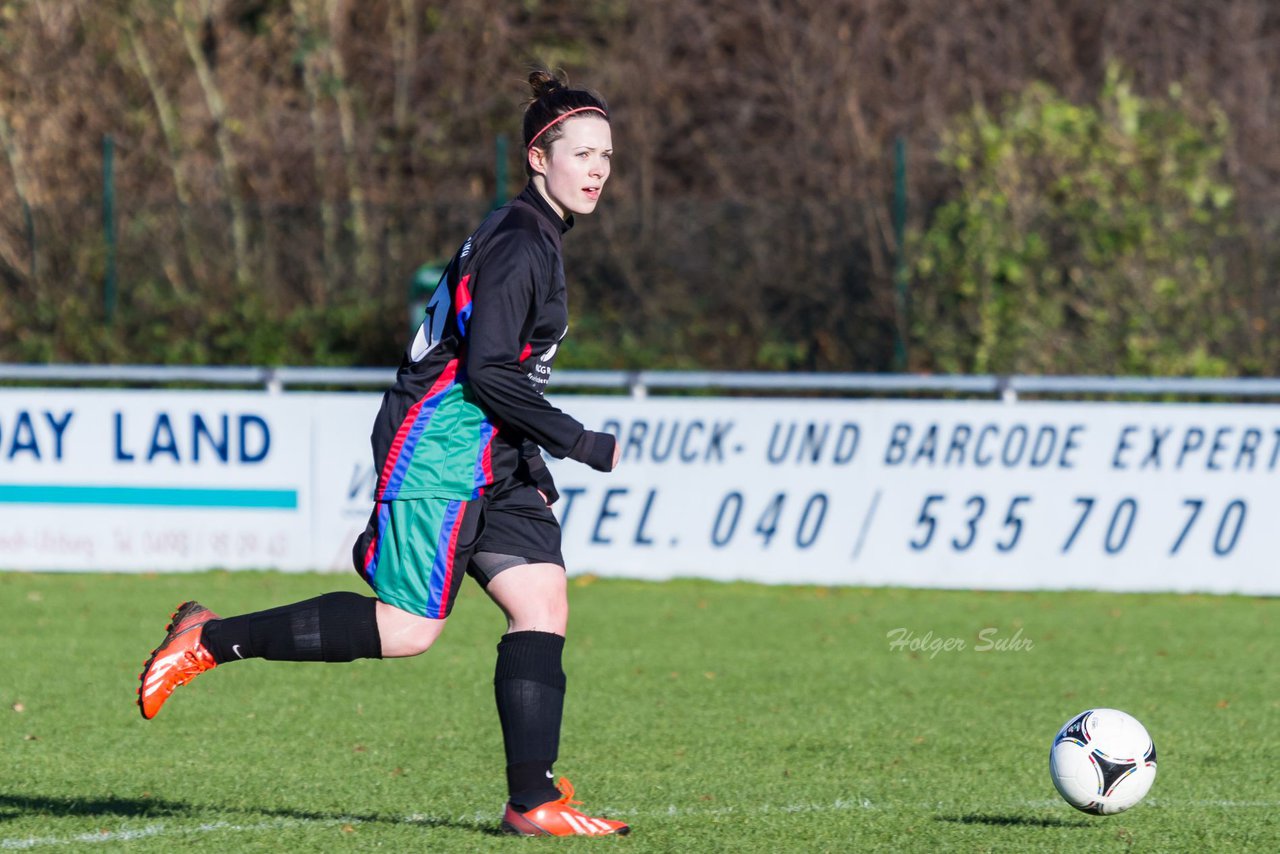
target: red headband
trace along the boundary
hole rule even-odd
[[[572,115],[585,111],[596,111],[607,118],[607,113],[601,108],[594,106],[586,106],[571,110],[559,115],[545,126],[536,134],[532,138],[528,144],[527,148],[531,149],[534,143],[542,134],[561,121]]]

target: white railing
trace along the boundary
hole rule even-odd
[[[781,394],[789,392],[821,392],[837,394],[937,393],[995,397],[1014,403],[1024,394],[1067,396],[1084,394],[1248,398],[1280,398],[1280,378],[1162,378],[1127,376],[1033,376],[691,371],[601,371],[564,369],[556,372],[555,387],[561,391],[588,389],[626,390],[634,397],[645,397],[650,391],[711,389]],[[142,385],[188,383],[216,386],[260,387],[275,394],[287,388],[310,387],[383,388],[391,383],[396,373],[393,368],[365,368],[29,364],[0,364],[0,383],[71,383],[79,385],[114,384]]]

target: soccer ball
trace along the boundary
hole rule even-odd
[[[1156,776],[1156,747],[1144,726],[1129,714],[1114,709],[1101,708],[1084,711],[1067,722],[1053,740],[1050,755],[1050,775],[1057,790],[1068,803],[1082,811],[1098,815],[1109,815],[1123,812],[1136,804],[1147,794]]]

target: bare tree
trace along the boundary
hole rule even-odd
[[[195,232],[191,217],[194,196],[185,169],[185,145],[179,112],[169,95],[151,52],[148,41],[138,28],[133,17],[127,14],[120,17],[125,42],[128,50],[151,95],[169,158],[169,167],[178,204],[178,214],[183,243],[188,264],[193,275],[199,280],[204,280],[206,273],[199,237]],[[175,288],[182,289],[180,277],[172,277]]]
[[[306,93],[311,130],[311,144],[317,200],[322,224],[322,255],[325,287],[318,292],[313,291],[313,300],[322,305],[336,286],[339,272],[337,253],[340,230],[340,223],[337,207],[332,198],[328,178],[330,171],[325,145],[326,125],[323,106],[324,100],[321,79],[324,69],[324,54],[319,48],[319,37],[315,28],[315,17],[310,8],[308,0],[291,0],[291,7],[298,44],[303,83]]]
[[[200,39],[200,22],[191,13],[190,0],[174,0],[173,6],[174,16],[180,28],[183,42],[196,73],[206,105],[213,122],[213,133],[220,156],[227,200],[232,212],[232,233],[237,283],[245,290],[251,285],[252,279],[249,263],[249,224],[247,211],[240,184],[241,174],[224,99]],[[204,26],[212,28],[214,24],[209,0],[199,0]]]
[[[327,0],[328,24],[328,58],[333,87],[333,95],[337,106],[350,211],[352,233],[356,248],[355,276],[358,281],[366,283],[371,280],[373,268],[372,248],[359,144],[357,138],[357,122],[354,98],[355,84],[348,71],[340,40],[346,35],[345,18],[347,11],[342,0]]]

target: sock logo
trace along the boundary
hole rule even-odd
[[[245,658],[240,651],[239,644],[232,644],[232,651],[238,658],[243,660]]]

